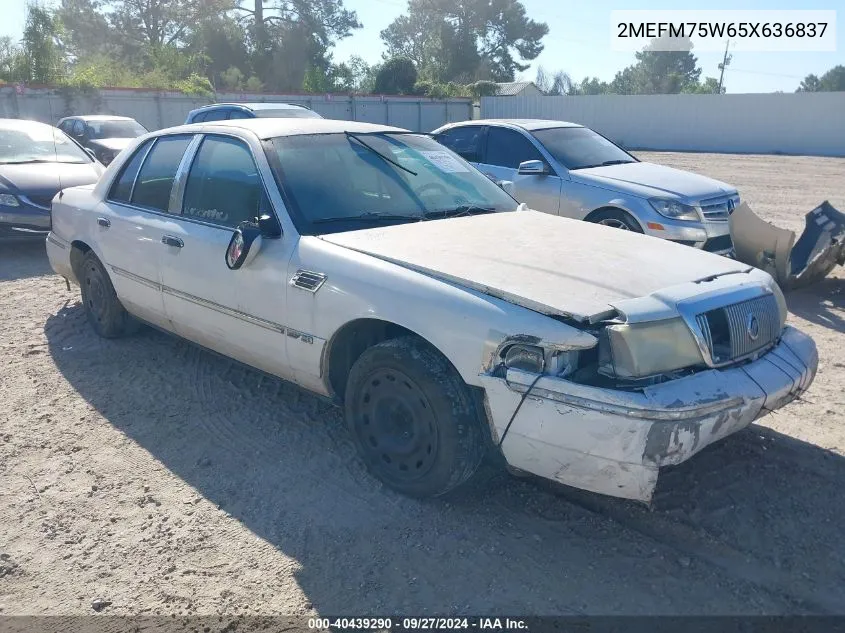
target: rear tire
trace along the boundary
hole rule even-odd
[[[105,338],[116,338],[136,332],[140,324],[127,312],[118,299],[107,272],[94,252],[90,250],[83,258],[81,269],[80,282],[83,305],[89,322],[98,335]]]
[[[644,232],[638,221],[625,211],[614,209],[605,209],[597,212],[588,218],[588,221],[610,227],[640,233]]]
[[[358,450],[369,471],[387,486],[405,495],[416,497],[435,497],[445,494],[469,479],[480,465],[485,451],[478,411],[471,392],[449,361],[426,342],[413,335],[386,341],[369,348],[357,359],[349,374],[345,396],[345,416],[348,427]]]

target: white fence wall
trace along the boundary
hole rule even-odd
[[[0,118],[17,118],[32,119],[55,124],[61,117],[77,114],[112,114],[132,117],[151,130],[182,124],[190,110],[211,102],[207,99],[195,98],[178,93],[114,89],[101,90],[86,96],[70,96],[66,91],[43,87],[19,89],[14,86],[1,86],[0,91]],[[460,121],[472,118],[472,104],[470,99],[435,100],[417,97],[322,95],[272,95],[233,93],[218,93],[215,102],[282,102],[306,105],[327,118],[363,121],[391,125],[416,131],[428,132],[448,122]]]
[[[481,118],[538,118],[570,121],[591,127],[626,148],[636,149],[845,156],[845,92],[827,93],[693,95],[623,95],[512,97],[486,97],[481,100]]]

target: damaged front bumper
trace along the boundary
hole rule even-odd
[[[511,368],[504,379],[489,375],[480,376],[486,392],[486,408],[496,444],[508,428],[501,450],[509,466],[571,486],[602,494],[647,502],[651,501],[660,466],[678,465],[712,443],[742,429],[767,412],[782,407],[806,390],[815,376],[818,358],[814,341],[794,328],[786,327],[778,344],[762,357],[745,365],[719,370],[709,370],[632,393],[582,385],[552,376],[541,376]],[[533,383],[528,396],[519,404]]]
[[[761,219],[743,202],[730,217],[730,227],[735,249],[736,259],[764,270],[772,275],[783,289],[790,289],[808,285],[822,279],[838,265],[845,265],[845,215],[826,201],[805,215],[805,230],[796,242],[794,232],[777,227]]]

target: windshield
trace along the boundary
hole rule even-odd
[[[560,127],[532,131],[532,133],[545,147],[554,158],[569,170],[574,170],[600,166],[636,162],[635,158],[604,137],[589,128],[579,127]]]
[[[44,162],[75,163],[79,164],[92,162],[91,158],[75,143],[60,130],[44,124],[16,120],[14,128],[6,125],[0,126],[0,164],[19,164]]]
[[[391,223],[438,219],[452,216],[515,210],[518,203],[493,182],[451,151],[430,138],[412,134],[390,133],[340,134],[287,136],[274,139],[268,144],[268,153],[284,192],[291,201],[298,230],[303,234],[325,234]]]
[[[86,131],[88,138],[93,139],[122,138],[134,138],[142,135],[148,132],[142,125],[133,120],[126,121],[122,120],[106,120],[102,121],[86,121]]]

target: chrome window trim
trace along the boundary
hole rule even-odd
[[[216,131],[211,133],[182,131],[164,134],[147,139],[152,141],[144,152],[144,156],[134,179],[130,193],[130,201],[116,200],[110,197],[111,190],[119,176],[114,177],[109,184],[104,202],[133,210],[170,218],[176,217],[181,220],[212,228],[216,228],[232,232],[236,229],[232,227],[192,218],[182,215],[181,212],[177,214],[141,206],[131,202],[140,172],[153,149],[160,139],[175,136],[185,136],[200,137],[197,147],[197,152],[202,140],[209,136],[217,136],[232,139],[243,144],[250,153],[262,184],[269,208],[284,233],[285,224],[282,220],[281,213],[270,194],[273,190],[268,187],[268,180],[264,171],[272,177],[272,170],[268,164],[265,169],[247,139],[237,134]],[[287,213],[282,194],[276,186],[275,190],[281,201],[283,210]],[[123,164],[117,174],[122,174],[122,170],[136,154],[134,152]],[[288,213],[287,218],[296,236],[296,230]],[[185,153],[186,155],[190,148],[190,143]],[[187,183],[187,174],[185,180],[185,188]],[[186,173],[191,173],[189,168]]]
[[[139,173],[141,168],[145,162],[150,151],[155,144],[157,139],[148,139],[141,144],[121,165],[119,169],[108,185],[105,201],[117,204],[129,204],[111,198],[111,194],[114,187],[122,175],[129,164],[142,149],[145,143],[147,148],[143,150],[143,156],[138,170],[133,179],[129,194],[129,201],[131,201]]]
[[[168,203],[168,214],[181,216],[183,211],[182,207],[187,177],[199,148],[204,138],[202,134],[194,134],[186,149],[174,175],[174,179]]]
[[[248,152],[254,164],[266,200],[269,206],[269,210],[275,218],[280,228],[282,226],[280,218],[268,190],[267,181],[262,173],[262,169],[250,144],[241,136],[234,134],[228,134],[221,132],[210,132],[195,135],[200,137],[191,159],[190,168],[187,169],[180,197],[180,206],[178,215],[179,219],[190,221],[203,225],[234,231],[235,227],[190,218],[182,213],[182,206],[184,202],[184,195],[187,185],[187,179],[193,169],[193,163],[200,150],[202,145],[207,138],[222,137],[241,144]]]

